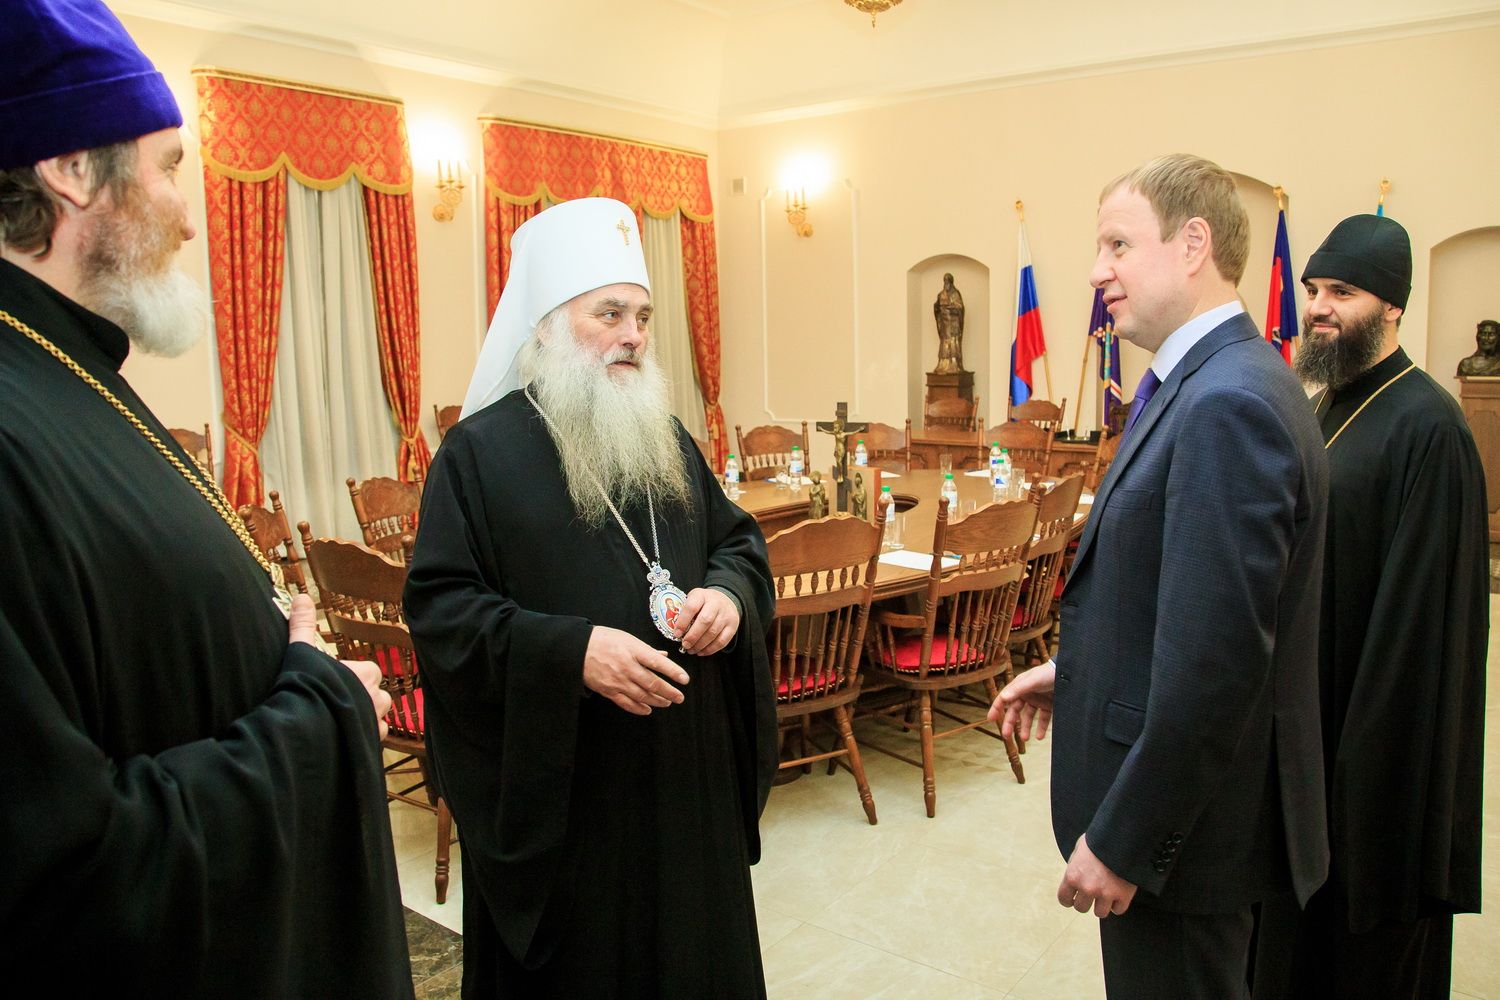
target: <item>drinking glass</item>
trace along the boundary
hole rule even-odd
[[[946,452],[942,452],[939,456],[940,474],[945,477],[953,472],[953,454]]]
[[[905,513],[893,509],[889,512],[885,524],[883,544],[884,549],[893,551],[904,548],[904,527]]]
[[[783,465],[776,465],[773,470],[773,480],[778,491],[787,491],[789,487],[787,467]]]

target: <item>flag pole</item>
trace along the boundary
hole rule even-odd
[[[1048,354],[1044,349],[1042,356],[1044,364],[1044,373],[1047,383],[1048,398],[1050,401],[1053,397],[1050,370],[1050,362]],[[1015,203],[1015,209],[1019,217],[1020,223],[1024,225],[1025,221],[1024,207],[1022,199],[1017,199]]]
[[[1087,336],[1080,374],[1078,396],[1077,395],[1078,404],[1075,408],[1075,419],[1073,427],[1072,437],[1076,440],[1081,422],[1082,401],[1091,349],[1095,339],[1091,330]]]

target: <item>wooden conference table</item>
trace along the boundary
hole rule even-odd
[[[904,514],[903,540],[906,551],[931,554],[942,483],[941,473],[934,469],[884,474],[882,484],[890,486],[898,510]],[[806,518],[809,492],[806,486],[796,494],[767,480],[742,484],[738,505],[755,517],[767,537]],[[880,563],[877,571],[874,598],[878,600],[923,590],[929,577],[930,566],[918,569]],[[987,477],[966,476],[955,472],[960,511],[965,511],[971,501],[976,509],[991,502],[991,488]],[[1093,497],[1085,492],[1080,504],[1073,531],[1074,538],[1081,534]],[[827,487],[831,501],[834,490],[831,484]]]
[[[941,456],[944,452],[953,456],[955,472],[981,467],[987,460],[988,443],[979,432],[942,428],[927,428],[912,432],[911,449],[913,461],[922,463],[927,470],[938,470]],[[1077,441],[1055,438],[1053,442],[1048,474],[1060,478],[1074,471],[1080,471],[1091,463],[1097,449],[1097,442]]]

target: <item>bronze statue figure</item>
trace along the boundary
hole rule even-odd
[[[869,520],[868,495],[861,472],[855,472],[853,479],[853,485],[850,497],[850,512],[856,517],[863,520]]]
[[[943,286],[934,303],[933,310],[940,342],[937,363],[933,373],[956,373],[965,371],[962,361],[962,341],[965,310],[962,297],[956,287],[951,272],[943,275]]]
[[[1457,371],[1457,376],[1500,376],[1500,321],[1489,319],[1478,322],[1476,330],[1476,352],[1460,361]]]
[[[810,489],[809,504],[809,518],[815,520],[825,518],[828,514],[828,505],[826,489],[822,483],[821,473],[815,469],[810,475],[812,482]]]

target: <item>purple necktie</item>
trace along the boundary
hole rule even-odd
[[[1122,433],[1122,439],[1134,427],[1150,400],[1162,383],[1153,369],[1148,367],[1147,371],[1139,382],[1127,422]]]

